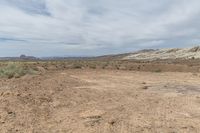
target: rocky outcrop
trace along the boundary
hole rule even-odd
[[[23,60],[37,60],[37,58],[33,56],[20,55],[20,57],[19,58]]]
[[[148,50],[133,53],[128,55],[128,56],[123,57],[123,59],[127,60],[131,59],[138,60],[149,60],[166,59],[199,59],[200,57],[200,46],[195,46],[197,47],[189,48],[181,48],[183,49],[179,48],[167,49],[151,50],[147,51]]]
[[[199,46],[192,48],[189,50],[187,51],[190,52],[199,52],[200,50],[200,46]]]

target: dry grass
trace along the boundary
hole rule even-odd
[[[36,74],[36,71],[30,68],[26,68],[22,65],[20,63],[16,63],[10,62],[12,63],[8,63],[7,65],[0,68],[0,77],[7,78],[18,78],[23,76],[27,74]]]
[[[131,60],[132,61],[122,60],[63,60],[61,61],[23,61],[13,63],[15,64],[20,64],[20,67],[26,68],[31,68],[34,70],[38,71],[37,68],[39,67],[45,70],[55,70],[76,69],[94,69],[99,70],[103,69],[112,70],[117,70],[138,71],[144,71],[160,73],[163,72],[199,72],[200,70],[200,60],[196,60],[182,61],[178,60],[173,62],[168,60],[164,61],[142,62]],[[2,67],[6,67],[9,63],[6,61],[0,61],[0,67],[4,72],[4,68],[1,68]],[[4,75],[4,73],[0,75]],[[19,69],[19,67],[16,68]]]

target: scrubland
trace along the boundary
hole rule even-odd
[[[30,132],[37,133],[112,133],[146,133],[150,132],[154,133],[159,132],[168,133],[175,132],[198,133],[200,130],[200,75],[199,70],[200,66],[198,62],[193,60],[185,61],[180,60],[174,61],[167,60],[150,62],[146,61],[125,61],[115,60],[111,61],[105,60],[98,61],[98,60],[73,60],[69,61],[27,61],[13,62],[3,61],[0,64],[0,133],[26,133]]]

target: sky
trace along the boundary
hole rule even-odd
[[[191,47],[200,44],[200,0],[126,0],[0,0],[0,57],[11,56],[18,56],[22,54],[30,55],[38,57],[57,56],[92,56],[130,52],[142,49],[156,48]]]

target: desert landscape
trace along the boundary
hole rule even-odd
[[[12,61],[1,61],[0,96],[0,132],[3,133],[68,133],[159,133],[198,133],[200,130],[200,76],[199,72],[200,68],[198,59],[173,59],[145,60],[141,59],[137,60],[124,58],[126,55],[120,55],[100,57],[91,59],[55,61],[32,61],[28,60]]]
[[[200,12],[200,0],[164,0],[160,1],[156,0],[151,1],[147,0],[0,0],[0,133],[200,133],[200,20],[199,16]]]

